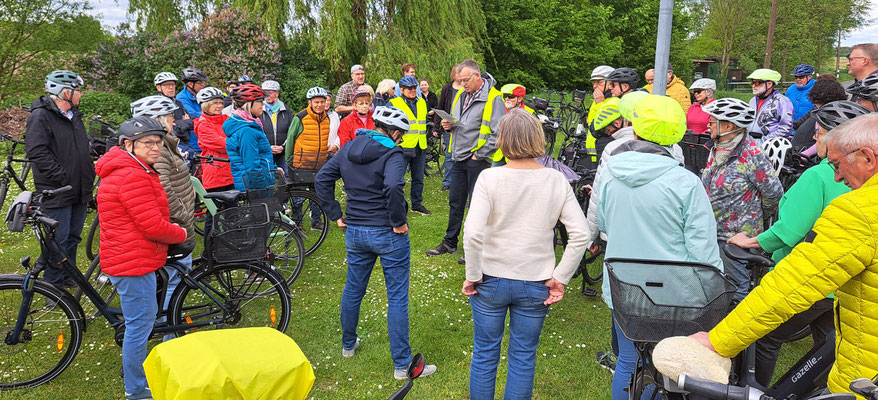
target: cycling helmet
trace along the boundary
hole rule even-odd
[[[62,90],[67,88],[72,89],[76,89],[76,88],[84,85],[82,78],[77,74],[73,72],[65,70],[56,70],[47,75],[45,82],[46,91],[53,95],[58,95]]]
[[[306,94],[306,99],[309,100],[314,99],[312,98],[319,97],[328,98],[330,94],[327,90],[321,87],[314,87],[310,89],[309,89]]]
[[[252,78],[248,75],[241,75],[238,79],[237,83],[240,84],[251,83],[253,82]]]
[[[610,73],[606,76],[605,80],[611,82],[616,82],[628,84],[632,89],[638,84],[639,78],[636,71],[632,68],[622,67],[624,68],[619,68]]]
[[[774,70],[768,69],[757,69],[750,74],[746,79],[753,80],[772,81],[776,83],[781,81],[782,77],[780,73]]]
[[[379,123],[396,130],[404,131],[404,132],[409,130],[410,126],[409,120],[404,112],[394,107],[386,106],[375,107],[372,119],[377,123]]]
[[[137,117],[144,116],[152,118],[173,113],[178,107],[172,99],[161,95],[154,95],[152,96],[148,96],[135,101],[130,104],[132,114],[132,117]]]
[[[280,91],[280,85],[277,81],[271,80],[267,80],[262,83],[261,88],[263,90],[267,90]]]
[[[678,102],[670,97],[657,95],[648,95],[638,102],[634,108],[632,124],[636,135],[645,140],[664,146],[675,144],[681,140],[686,130],[686,117]]]
[[[526,88],[519,84],[510,83],[505,85],[501,89],[501,94],[507,94],[512,95],[516,97],[526,97]]]
[[[720,98],[708,104],[702,108],[703,111],[721,121],[727,121],[732,123],[739,127],[747,127],[754,121],[756,112],[749,104],[741,100],[734,98]]]
[[[845,100],[841,100],[828,103],[817,109],[814,115],[818,124],[828,131],[849,120],[871,112],[868,108],[853,102]]]
[[[207,75],[199,69],[191,67],[188,67],[183,70],[182,76],[184,82],[191,82],[208,81],[209,79]]]
[[[602,80],[606,79],[608,75],[614,71],[614,68],[604,65],[602,65],[597,67],[592,71],[590,80]]]
[[[352,101],[353,101],[360,97],[368,97],[371,99],[374,95],[368,91],[364,90],[358,90],[353,93],[352,97]]]
[[[785,162],[787,154],[792,147],[792,145],[788,138],[781,137],[775,137],[770,139],[769,139],[762,144],[761,149],[770,163],[775,174],[779,173]]]
[[[602,103],[596,114],[591,126],[594,131],[600,131],[622,116],[619,109],[620,99],[615,97],[608,99]]]
[[[170,81],[174,81],[174,82],[178,81],[177,76],[170,72],[160,72],[160,73],[156,75],[154,79],[154,83],[155,85],[159,85],[165,82]]]
[[[119,140],[118,142],[120,146],[126,138],[133,141],[144,137],[153,135],[158,136],[163,136],[167,133],[162,125],[157,121],[150,117],[144,116],[139,116],[130,119],[122,123],[118,130]]]
[[[414,77],[406,75],[402,77],[399,81],[399,86],[400,88],[405,87],[417,87],[418,85],[418,81]]]
[[[847,88],[846,91],[856,96],[860,99],[871,101],[878,101],[878,71],[872,73],[859,82],[856,82]]]
[[[265,98],[265,94],[261,88],[254,84],[245,84],[238,86],[232,90],[230,96],[235,103],[239,106],[248,102],[261,100]]]
[[[645,91],[634,91],[623,96],[619,102],[619,111],[622,117],[629,121],[633,120],[633,114],[635,105],[641,100],[649,95],[649,93]]]
[[[696,89],[709,90],[716,91],[716,81],[712,79],[708,78],[702,78],[693,82],[689,89],[692,90]]]
[[[203,104],[215,99],[219,99],[223,98],[223,93],[220,89],[213,87],[206,87],[200,90],[196,95],[196,97],[198,104]]]
[[[800,64],[793,69],[792,76],[810,76],[814,74],[815,70],[813,66],[806,64]]]

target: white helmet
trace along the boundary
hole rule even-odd
[[[614,68],[606,65],[602,65],[597,67],[592,71],[591,76],[591,80],[602,80],[606,78],[609,74],[615,70]]]
[[[706,78],[702,78],[693,82],[689,88],[690,90],[697,89],[707,89],[715,91],[716,89],[716,82],[714,79]]]
[[[375,108],[372,118],[376,122],[381,123],[389,127],[403,131],[408,131],[410,127],[409,120],[404,112],[392,106],[381,106]]]
[[[223,92],[219,89],[215,87],[205,87],[199,91],[196,95],[196,99],[199,104],[203,104],[215,99],[219,99],[223,98]]]
[[[720,98],[708,104],[701,109],[705,112],[720,121],[727,121],[731,122],[739,127],[748,127],[755,119],[755,111],[748,103],[736,98]]]
[[[178,107],[173,100],[162,95],[155,95],[142,98],[131,103],[131,107],[132,117],[146,116],[152,118],[173,113]]]
[[[261,86],[262,90],[267,90],[280,91],[280,83],[274,80],[267,80],[263,82]]]
[[[174,73],[168,72],[161,72],[155,76],[154,80],[154,84],[157,85],[168,81],[172,81],[177,82],[178,80]]]
[[[327,98],[331,95],[330,94],[327,90],[321,87],[314,87],[310,89],[309,89],[306,95],[306,99],[310,100],[316,97],[322,97]]]

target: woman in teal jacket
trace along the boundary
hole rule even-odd
[[[868,109],[852,102],[842,100],[828,103],[816,111],[817,129],[814,137],[817,149],[817,156],[822,160],[819,164],[807,169],[779,202],[778,219],[769,229],[752,238],[741,232],[730,238],[728,242],[744,248],[757,248],[772,253],[772,259],[777,263],[790,253],[794,247],[803,241],[825,208],[837,197],[850,191],[849,187],[834,179],[835,173],[826,159],[827,155],[826,136],[829,130],[850,119],[869,113]],[[833,295],[825,299],[818,301],[809,309],[796,315],[769,334],[756,342],[756,378],[759,383],[767,387],[773,374],[779,351],[784,339],[810,325],[815,348],[822,346],[825,342],[827,334],[834,330],[833,307]]]
[[[223,125],[223,130],[227,137],[226,146],[230,161],[231,172],[234,180],[235,189],[242,191],[249,189],[263,189],[275,184],[273,171],[277,168],[274,164],[270,145],[263,131],[260,119],[263,109],[265,94],[258,86],[251,84],[244,84],[233,89],[231,96],[237,108],[234,113]]]

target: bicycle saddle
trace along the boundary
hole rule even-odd
[[[168,246],[167,255],[167,259],[170,261],[176,261],[180,260],[184,258],[192,253],[196,244],[194,240],[190,242],[186,242],[178,244],[173,244]]]
[[[206,193],[203,197],[207,199],[216,199],[226,203],[235,203],[241,198],[242,192],[235,190],[226,190],[228,191],[212,192]]]
[[[756,249],[744,249],[738,246],[727,243],[722,246],[724,252],[728,257],[746,262],[747,264],[766,267],[773,267],[775,264],[773,260],[761,254]]]

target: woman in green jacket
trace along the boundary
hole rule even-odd
[[[757,248],[772,253],[772,260],[778,262],[789,254],[796,245],[802,242],[824,210],[834,198],[850,191],[850,188],[834,179],[834,172],[826,160],[827,148],[825,140],[828,132],[843,122],[869,112],[866,108],[852,102],[842,100],[828,103],[816,111],[817,127],[814,137],[816,141],[817,155],[822,161],[804,172],[796,182],[785,194],[779,203],[778,220],[768,229],[757,236],[751,238],[742,232],[730,238],[728,242],[744,248]],[[810,325],[815,348],[823,345],[828,334],[834,330],[833,313],[833,300],[831,295],[825,299],[818,301],[809,309],[796,315],[773,331],[756,342],[756,378],[759,383],[768,387],[775,368],[779,351],[784,339]]]

